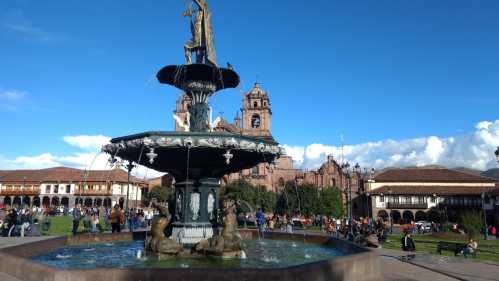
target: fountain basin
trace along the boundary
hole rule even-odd
[[[296,265],[291,264],[281,267],[273,264],[268,267],[227,268],[202,266],[198,268],[179,267],[175,268],[162,268],[158,265],[147,268],[139,268],[135,267],[127,268],[68,269],[53,268],[34,261],[32,257],[52,251],[59,247],[89,243],[127,241],[145,239],[144,233],[128,233],[116,234],[84,235],[73,237],[64,237],[7,248],[0,251],[0,270],[22,280],[33,281],[38,280],[57,281],[73,280],[80,281],[113,280],[207,280],[257,280],[261,281],[270,280],[381,280],[379,266],[379,256],[371,250],[360,247],[349,242],[322,235],[297,235],[274,232],[266,234],[266,239],[286,240],[297,243],[304,243],[318,247],[331,248],[342,253],[342,256],[333,256],[329,259]],[[246,230],[241,230],[241,235],[246,239],[257,239],[258,235],[256,231]],[[277,260],[270,257],[267,262],[271,263]]]

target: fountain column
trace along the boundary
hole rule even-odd
[[[192,246],[202,240],[211,238],[216,231],[218,226],[216,219],[216,210],[218,203],[218,198],[219,180],[212,178],[207,178],[199,180],[186,180],[175,184],[175,211],[173,217],[171,239],[182,245]]]

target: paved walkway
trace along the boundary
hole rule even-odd
[[[482,281],[495,281],[499,280],[499,264],[491,262],[477,261],[460,257],[452,257],[427,254],[416,254],[415,258],[407,262],[402,262],[398,259],[405,254],[400,251],[380,249],[378,251],[382,257],[382,272],[388,277],[393,274],[391,265],[400,266],[403,264],[418,268],[417,274],[412,276],[407,275],[408,280],[459,280]],[[422,278],[420,274],[426,274],[431,272],[451,279],[435,279],[438,277],[430,278]],[[405,268],[410,272],[410,267]],[[393,263],[389,261],[397,260]],[[391,277],[397,277],[395,275]]]

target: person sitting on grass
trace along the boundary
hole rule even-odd
[[[477,246],[478,248],[477,242],[472,239],[471,238],[466,246],[462,251],[464,257],[467,258],[469,254],[470,255],[472,255],[476,252]]]

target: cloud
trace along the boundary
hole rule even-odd
[[[63,139],[65,142],[73,146],[77,147],[81,149],[98,151],[99,150],[100,150],[103,145],[109,143],[109,142],[111,138],[101,135],[79,135],[77,136],[64,136]]]
[[[5,91],[0,91],[0,110],[11,111],[17,111],[25,104],[27,99],[27,95],[25,92],[16,90],[9,90]]]
[[[44,43],[56,41],[62,39],[62,37],[52,32],[50,32],[32,23],[32,21],[26,17],[24,11],[20,10],[16,10],[5,13],[2,17],[0,23],[0,27],[4,30],[17,35],[25,39],[39,42]]]
[[[492,168],[498,166],[493,153],[499,144],[499,120],[494,121],[484,121],[477,123],[473,131],[457,136],[444,138],[433,136],[402,140],[385,140],[344,146],[342,151],[341,147],[315,143],[309,145],[305,147],[300,146],[284,145],[287,154],[292,157],[297,167],[305,169],[314,169],[320,167],[328,155],[333,155],[340,163],[342,153],[345,161],[357,163],[364,167],[374,167],[378,169],[388,167],[422,166],[427,165],[442,165],[450,167],[464,167],[481,170]]]
[[[111,168],[108,162],[109,155],[100,152],[101,146],[109,142],[111,138],[103,135],[79,135],[75,136],[68,136],[62,137],[63,141],[81,151],[76,151],[61,155],[55,155],[49,152],[38,155],[30,156],[22,156],[12,159],[8,159],[0,155],[0,169],[38,169],[61,166],[83,169],[106,170]],[[147,168],[143,166],[137,166],[132,172],[133,175],[140,178],[148,177],[148,178],[160,176],[164,174]]]

